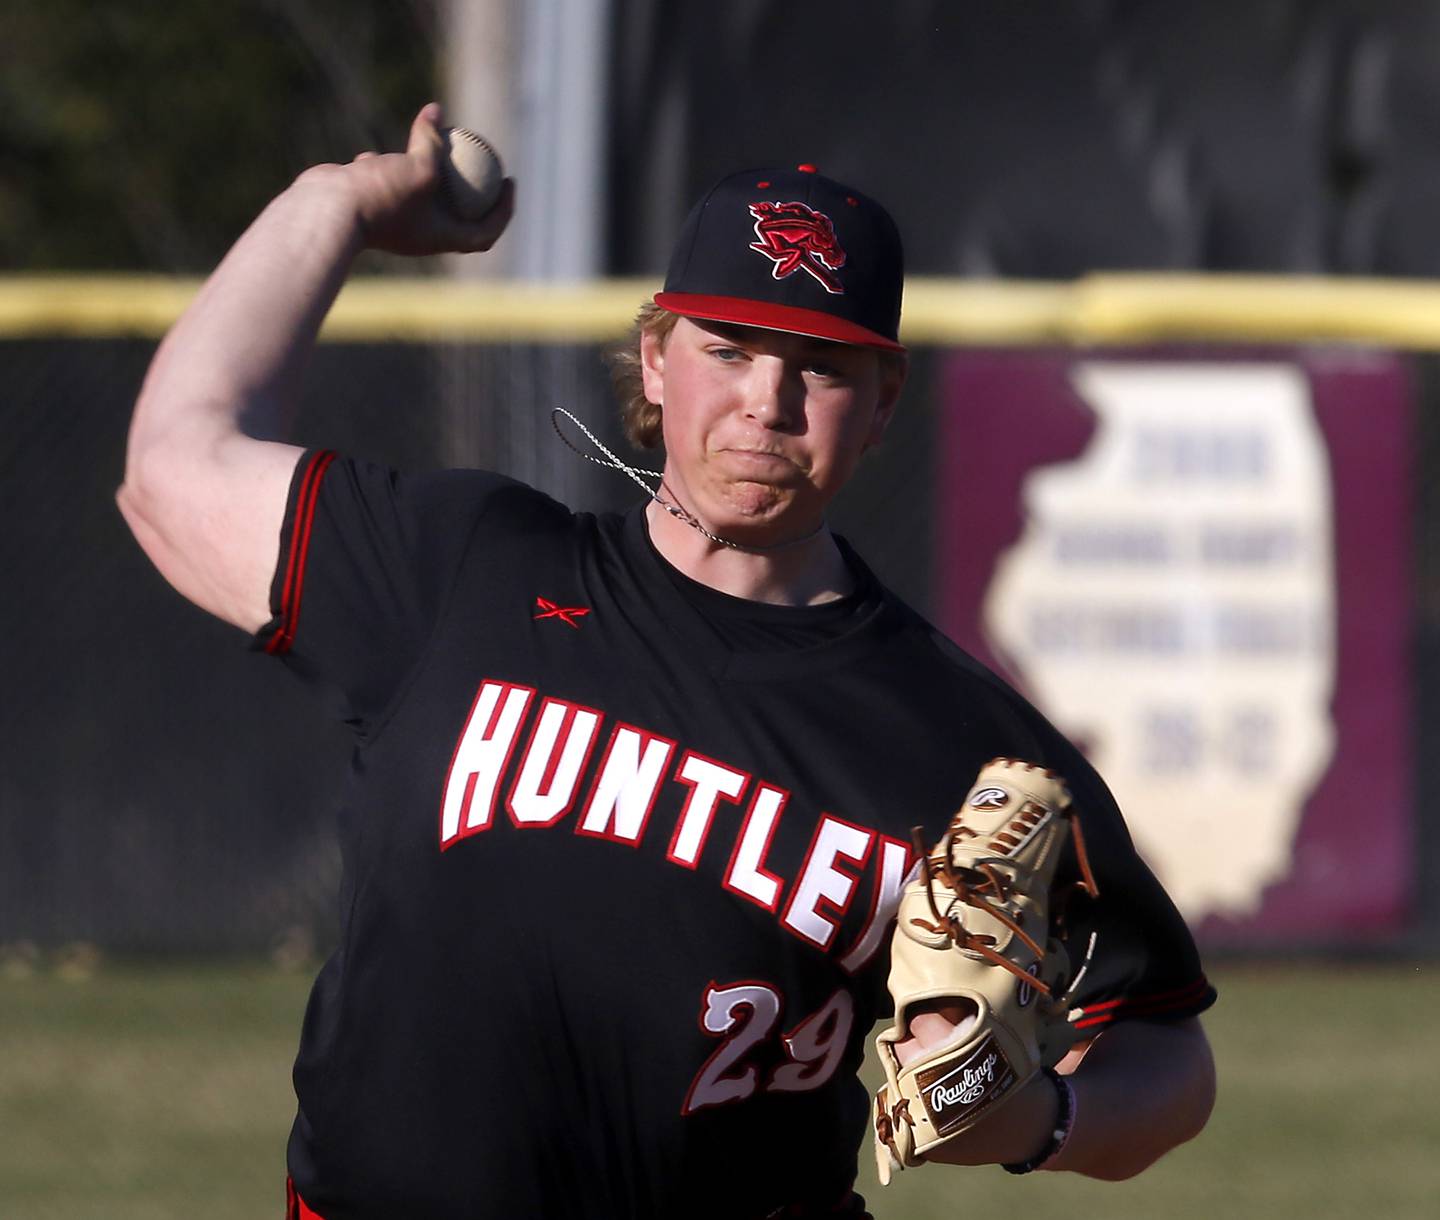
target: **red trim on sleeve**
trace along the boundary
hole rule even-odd
[[[288,549],[288,562],[277,609],[278,627],[264,648],[267,653],[276,654],[287,652],[293,643],[301,606],[308,550],[321,483],[326,472],[337,455],[334,451],[324,450],[316,453],[303,473],[297,498]]]
[[[1130,995],[1082,1007],[1080,1019],[1075,1022],[1075,1029],[1094,1029],[1128,1018],[1173,1017],[1197,1014],[1205,1009],[1213,998],[1213,992],[1207,979],[1202,975],[1187,985],[1171,990]]]

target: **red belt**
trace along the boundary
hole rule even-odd
[[[287,1201],[286,1220],[324,1220],[321,1216],[307,1205],[295,1189],[291,1180],[287,1176],[286,1187],[286,1195]]]

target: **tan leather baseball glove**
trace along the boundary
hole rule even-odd
[[[876,1096],[873,1130],[880,1182],[887,1185],[895,1171],[923,1164],[929,1151],[982,1122],[1044,1067],[1058,1063],[1075,1040],[1063,993],[1069,977],[1069,956],[1051,929],[1051,892],[1059,859],[1073,832],[1084,886],[1094,895],[1095,886],[1064,780],[1042,767],[1014,759],[994,759],[985,766],[937,845],[927,852],[916,834],[921,868],[901,892],[888,985],[895,1003],[895,1023],[877,1036],[876,1046],[887,1080]],[[955,1039],[900,1066],[894,1046],[910,1037],[910,1014],[917,1005],[940,1000],[957,1001],[973,1015],[956,1027]]]

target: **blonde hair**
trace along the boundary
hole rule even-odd
[[[607,353],[612,383],[619,403],[622,425],[627,440],[637,448],[652,449],[659,447],[662,439],[662,417],[661,406],[648,400],[644,393],[641,347],[642,338],[647,334],[655,336],[664,346],[680,317],[647,300],[639,309],[626,339]]]
[[[637,448],[654,449],[660,446],[663,434],[661,405],[649,401],[644,393],[641,345],[642,338],[648,334],[658,339],[663,347],[681,316],[648,301],[640,306],[627,337],[606,353],[612,382],[619,404],[623,431],[628,441]],[[875,348],[882,377],[903,377],[907,366],[906,353]]]

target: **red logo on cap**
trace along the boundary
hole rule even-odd
[[[802,269],[810,274],[831,294],[844,294],[844,286],[830,273],[844,266],[847,256],[839,244],[830,217],[799,202],[758,202],[750,205],[749,210],[756,220],[754,230],[758,240],[749,247],[773,261],[772,275],[776,280],[783,279]]]

